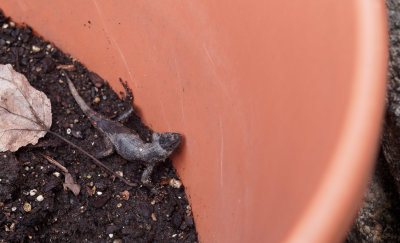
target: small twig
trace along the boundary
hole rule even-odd
[[[111,169],[101,162],[96,158],[92,155],[77,145],[66,139],[60,135],[54,132],[47,129],[47,132],[59,138],[70,145],[74,147],[87,156],[92,159],[95,164],[101,167],[120,179],[122,181],[126,184],[130,186],[136,186],[136,183],[134,183],[130,182],[121,176],[116,173]]]
[[[51,163],[59,168],[65,173],[69,173],[68,169],[52,158],[42,153],[39,154],[42,156],[46,159]]]
[[[61,69],[69,71],[73,71],[75,68],[74,64],[68,64],[66,65],[59,65],[55,68],[57,69]]]

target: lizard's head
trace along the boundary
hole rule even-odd
[[[163,133],[159,135],[158,141],[160,146],[170,154],[178,147],[181,141],[182,136],[180,134],[176,133],[166,132],[168,133]]]

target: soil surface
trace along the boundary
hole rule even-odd
[[[184,187],[177,188],[169,183],[173,178],[179,180],[170,160],[159,164],[152,175],[153,187],[149,188],[139,184],[134,187],[128,186],[93,164],[90,159],[75,149],[48,133],[38,144],[21,148],[15,153],[0,153],[0,242],[182,242],[197,242],[197,236],[190,206],[185,195]],[[102,135],[93,127],[72,98],[60,68],[67,69],[69,76],[74,82],[83,98],[93,109],[110,118],[116,117],[131,106],[132,101],[130,95],[121,100],[102,78],[86,69],[83,65],[48,42],[35,35],[29,26],[24,27],[16,25],[0,12],[0,64],[12,64],[15,70],[25,75],[33,87],[46,93],[51,100],[53,119],[51,130],[63,136],[92,154],[99,152],[104,146]],[[139,181],[145,166],[138,162],[128,162],[116,154],[101,160],[105,164],[131,181]],[[56,166],[48,162],[43,155],[47,155],[67,168],[75,181],[81,188],[79,195],[75,196],[71,191],[63,187],[64,173]],[[125,125],[137,131],[145,141],[149,141],[151,132],[141,121],[138,116],[133,115]]]

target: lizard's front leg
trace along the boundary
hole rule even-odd
[[[150,177],[154,169],[155,165],[156,164],[149,164],[145,170],[144,170],[141,178],[141,182],[145,185],[151,185],[151,179]]]
[[[122,85],[125,90],[125,98],[123,98],[124,103],[125,103],[129,108],[120,115],[118,116],[117,121],[121,123],[125,123],[133,113],[134,109],[132,105],[133,97],[132,91],[128,86],[127,82],[123,82],[121,78],[120,81]],[[122,93],[121,94],[122,96]]]
[[[121,115],[118,116],[116,120],[121,123],[125,123],[133,113],[134,110],[132,106],[130,106],[128,110],[124,111]]]
[[[114,147],[111,141],[107,136],[103,135],[104,141],[104,150],[101,151],[96,154],[95,157],[99,159],[106,157],[110,155],[114,152]]]

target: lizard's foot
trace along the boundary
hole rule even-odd
[[[155,165],[156,164],[150,164],[150,166],[149,164],[145,170],[144,170],[141,178],[141,182],[146,186],[152,186],[151,177],[151,175],[154,169]]]
[[[125,123],[133,113],[134,109],[132,105],[133,101],[133,96],[132,91],[128,86],[127,82],[122,81],[122,79],[120,79],[120,82],[125,90],[125,97],[122,98],[125,104],[124,107],[128,109],[120,115],[118,116],[117,121],[121,123]],[[121,91],[121,96],[123,96],[122,92]]]
[[[122,81],[122,79],[120,79],[120,82],[125,90],[125,100],[129,102],[132,102],[133,98],[133,94],[132,91],[128,86],[127,82]]]
[[[104,142],[105,148],[104,150],[97,153],[95,155],[96,158],[99,159],[106,157],[110,155],[114,152],[114,147],[112,143],[108,137],[104,136]]]
[[[130,106],[128,110],[127,110],[117,117],[117,121],[121,123],[125,123],[130,117],[133,113],[134,110],[132,106]]]

